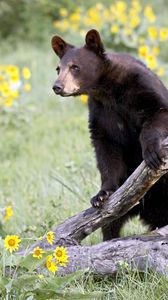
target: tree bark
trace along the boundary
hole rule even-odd
[[[159,230],[153,232],[147,235],[142,235],[130,237],[114,239],[110,241],[101,243],[97,245],[91,246],[72,246],[68,247],[69,263],[66,268],[62,268],[59,270],[59,274],[64,275],[73,272],[77,270],[86,270],[91,272],[95,274],[104,275],[115,275],[122,267],[126,272],[128,269],[136,269],[144,272],[148,269],[161,273],[168,277],[168,225]]]
[[[163,273],[167,275],[168,257],[168,226],[164,227],[165,235],[160,234],[161,231],[156,231],[150,235],[138,236],[120,239],[115,239],[109,242],[105,242],[98,245],[88,247],[84,246],[79,246],[80,242],[88,235],[109,222],[119,218],[128,212],[131,208],[135,206],[156,181],[168,171],[168,157],[159,170],[155,171],[151,170],[143,161],[140,165],[125,182],[108,200],[101,209],[95,208],[89,208],[68,219],[63,223],[54,228],[55,238],[54,245],[50,246],[47,242],[45,237],[40,241],[31,246],[25,253],[30,253],[34,247],[39,246],[45,249],[51,249],[58,245],[63,245],[68,247],[68,251],[70,258],[68,267],[61,270],[62,274],[73,272],[77,267],[84,269],[87,268],[92,271],[99,274],[112,274],[117,271],[119,261],[125,261],[134,266],[134,265],[143,270],[146,268],[146,263],[151,268]],[[164,140],[163,146],[168,153],[168,138]]]

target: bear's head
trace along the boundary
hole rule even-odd
[[[58,77],[53,85],[53,89],[55,93],[65,97],[70,96],[74,96],[84,94],[89,94],[95,90],[96,90],[99,79],[102,76],[104,68],[105,54],[104,49],[99,33],[95,29],[91,29],[86,35],[85,40],[86,44],[82,47],[78,48],[66,42],[59,36],[54,36],[51,41],[52,47],[54,51],[60,59],[59,64],[56,69],[58,74]]]

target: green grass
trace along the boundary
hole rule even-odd
[[[4,207],[9,203],[13,203],[14,215],[11,220],[4,224],[2,235],[9,234],[17,234],[21,237],[30,238],[29,244],[47,231],[67,218],[88,207],[90,198],[99,190],[100,180],[97,169],[93,150],[90,143],[87,125],[88,112],[86,106],[82,104],[78,98],[71,98],[63,99],[54,95],[51,88],[55,77],[56,58],[49,46],[43,49],[39,45],[39,49],[29,45],[25,46],[21,45],[15,52],[1,50],[2,62],[29,66],[32,71],[32,91],[21,99],[21,112],[15,121],[13,116],[11,124],[4,124],[2,115],[0,123],[0,134],[1,138],[0,151],[0,208]],[[100,299],[168,299],[168,283],[164,278],[154,274],[140,276],[135,272],[130,271],[126,274],[121,274],[117,279],[111,278],[95,278],[90,275],[82,275],[80,279],[72,281],[67,288],[70,293],[76,289],[82,293],[96,291],[105,294]],[[136,218],[127,223],[121,234],[125,235],[144,232],[146,228]],[[102,238],[100,230],[86,239],[85,243],[91,244],[100,242]],[[22,116],[26,121],[21,121]]]

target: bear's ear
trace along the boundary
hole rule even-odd
[[[51,40],[51,44],[54,51],[59,57],[61,59],[64,55],[66,51],[70,48],[73,48],[73,46],[69,44],[66,43],[63,39],[58,36],[53,36]]]
[[[93,29],[89,31],[88,31],[86,35],[85,42],[86,40],[86,46],[91,50],[97,54],[101,55],[101,57],[104,53],[104,49],[103,44],[101,40],[100,35],[98,31],[94,29]]]

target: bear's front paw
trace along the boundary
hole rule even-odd
[[[95,207],[102,207],[103,203],[107,200],[108,200],[108,199],[112,193],[112,191],[110,191],[100,190],[97,195],[93,196],[95,197],[92,197],[90,201],[92,206]]]
[[[146,163],[152,170],[156,170],[160,168],[161,164],[163,163],[163,158],[165,157],[164,150],[158,147],[155,146],[157,145],[149,145],[145,150],[143,154],[143,157]]]

